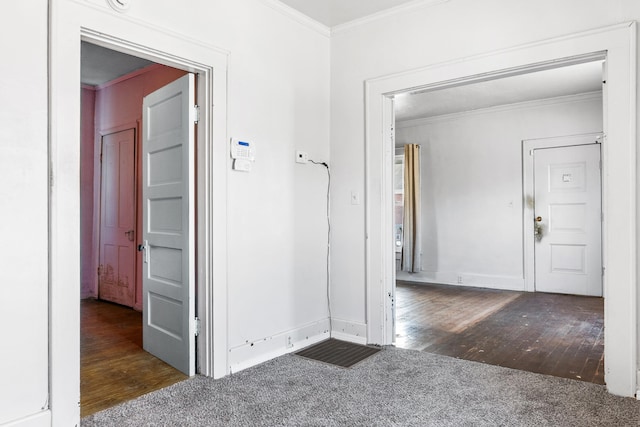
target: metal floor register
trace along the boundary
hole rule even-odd
[[[348,368],[362,361],[381,350],[381,348],[362,345],[352,343],[338,340],[331,338],[297,352],[295,354],[299,356],[318,361],[343,367]]]

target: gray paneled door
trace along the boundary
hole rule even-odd
[[[195,375],[195,266],[194,225],[194,158],[195,136],[194,123],[190,114],[194,106],[194,75],[188,74],[145,97],[143,103],[143,139],[142,143],[143,169],[142,177],[144,262],[143,269],[143,348],[188,375]]]

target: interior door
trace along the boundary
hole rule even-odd
[[[188,74],[147,96],[143,99],[143,135],[142,150],[143,160],[142,197],[144,206],[142,235],[144,252],[143,263],[143,347],[147,351],[188,375],[195,375],[195,297],[194,192],[194,166],[195,126],[190,114],[194,107],[194,75]]]
[[[534,226],[537,231],[535,245],[535,291],[583,295],[602,296],[601,225],[601,197],[600,144],[590,144],[564,147],[538,149],[534,150],[535,211]]]
[[[98,293],[99,298],[131,307],[134,305],[136,279],[136,250],[135,241],[136,235],[135,174],[135,128],[102,136],[101,166],[100,235],[99,258]]]

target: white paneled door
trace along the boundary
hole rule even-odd
[[[535,203],[534,226],[536,235],[535,248],[535,291],[582,295],[602,296],[601,225],[601,197],[600,144],[590,144],[563,147],[534,149],[534,169]]]
[[[129,129],[103,136],[101,150],[101,189],[100,212],[100,232],[98,290],[99,298],[130,307],[134,306],[136,279],[136,246],[135,163],[135,129]]]
[[[143,348],[188,375],[195,375],[195,258],[194,231],[194,168],[195,126],[191,116],[194,106],[194,75],[188,74],[145,97],[143,101],[143,132],[142,153],[143,157],[142,192],[144,209],[142,238],[144,251],[143,264]]]

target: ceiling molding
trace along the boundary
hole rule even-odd
[[[602,99],[602,91],[596,91],[573,95],[568,95],[550,98],[513,103],[467,111],[453,113],[436,116],[400,121],[396,121],[396,129],[414,127],[428,125],[438,122],[449,121],[475,115],[494,113],[517,109],[525,109],[553,105],[580,102],[598,99]]]
[[[94,86],[95,90],[99,91],[116,84],[133,78],[160,68],[164,68],[165,66],[159,63],[155,63],[140,69],[136,70],[124,75],[99,85]]]
[[[329,38],[331,35],[331,29],[325,25],[313,19],[293,8],[277,0],[260,0],[266,5],[310,29],[315,31],[325,37]]]
[[[396,15],[407,12],[437,5],[451,1],[449,0],[414,0],[414,1],[387,9],[367,16],[338,25],[330,28],[331,36],[345,32],[360,26]]]

